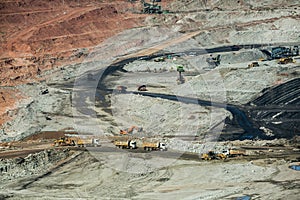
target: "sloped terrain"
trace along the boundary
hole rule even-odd
[[[251,114],[256,121],[262,125],[260,126],[272,127],[273,132],[276,137],[286,137],[291,138],[299,134],[300,127],[299,126],[300,114],[299,110],[300,106],[299,96],[300,98],[300,81],[299,77],[292,80],[267,90],[259,97],[250,103],[250,104],[254,105],[254,108],[250,109],[252,112]]]
[[[33,1],[5,0],[0,3],[1,34],[0,87],[0,112],[1,118],[0,143],[0,198],[23,199],[191,199],[234,199],[251,197],[251,199],[298,199],[299,189],[298,171],[289,168],[291,164],[299,164],[298,108],[299,100],[299,56],[294,57],[295,62],[282,65],[276,60],[267,60],[266,52],[276,46],[299,46],[299,2],[294,0],[258,1],[243,0],[237,1],[224,0],[162,1],[163,8],[170,10],[160,15],[139,14],[140,2],[123,0],[107,1],[90,0],[86,1],[71,0]],[[71,133],[79,137],[92,136],[99,137],[100,145],[87,147],[65,146],[55,147],[53,140]],[[226,160],[201,160],[202,153],[213,151],[220,153],[231,149],[243,152],[236,155],[229,154]],[[167,151],[146,151],[141,145],[143,141],[157,141],[166,143]],[[115,146],[113,140],[137,140],[138,149],[120,149]],[[144,130],[123,136],[119,131],[131,126],[138,126]],[[220,55],[220,64],[210,65],[207,60]],[[184,70],[182,83],[177,69],[180,65]],[[148,91],[137,91],[144,84]],[[259,66],[248,65],[255,61]],[[121,85],[127,90],[119,90]]]

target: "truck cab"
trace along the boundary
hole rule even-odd
[[[129,141],[129,148],[132,149],[136,149],[137,147],[136,141]]]
[[[93,144],[96,148],[97,147],[101,146],[100,143],[99,139],[93,138],[92,141],[92,146]]]
[[[161,151],[166,151],[167,149],[166,144],[164,143],[160,143],[159,147]]]

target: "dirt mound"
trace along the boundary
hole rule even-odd
[[[1,181],[14,180],[15,178],[26,177],[31,176],[35,174],[39,174],[46,171],[48,169],[56,164],[60,161],[68,157],[70,154],[68,150],[61,150],[50,149],[34,154],[29,154],[27,157],[23,158],[20,157],[12,159],[1,159],[0,162],[0,167]]]

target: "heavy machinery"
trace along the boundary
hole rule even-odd
[[[131,134],[136,130],[138,132],[144,131],[143,130],[143,128],[142,127],[132,126],[130,128],[122,130],[120,130],[120,134],[123,135]]]
[[[127,87],[119,85],[119,86],[116,87],[116,91],[119,93],[125,93],[127,88]]]
[[[146,87],[146,85],[142,85],[138,87],[138,91],[148,91]]]
[[[87,147],[92,146],[96,147],[101,146],[100,143],[99,139],[93,138],[85,138],[87,139],[81,138],[77,138],[77,140],[75,140],[75,146],[82,147]]]
[[[229,157],[245,156],[247,155],[245,150],[233,148],[234,149],[231,148],[224,150],[220,152],[209,151],[208,153],[204,153],[201,155],[201,159],[204,160],[213,160],[215,159],[224,160]]]
[[[93,146],[100,146],[99,139],[94,138],[90,138],[84,139],[77,136],[64,136],[66,137],[62,137],[54,141],[53,146],[57,146],[55,147],[62,146],[74,146],[78,147]]]
[[[229,149],[227,152],[228,155],[226,156],[231,157],[242,156],[246,156],[247,154],[246,155],[246,150],[238,149]]]
[[[150,151],[155,150],[166,151],[167,149],[166,145],[165,143],[157,142],[143,142],[142,146],[144,149],[145,150]]]
[[[182,67],[184,66],[177,66],[177,70],[179,74],[178,78],[177,79],[177,84],[181,84],[185,83],[185,80],[183,76],[182,75],[183,72],[185,72],[184,68]]]
[[[208,66],[214,67],[218,67],[216,66],[220,65],[221,57],[220,55],[217,55],[217,57],[213,57],[211,54],[210,57],[206,59],[206,62],[210,65]]]
[[[62,146],[75,146],[75,140],[71,138],[67,137],[62,137],[54,141],[53,146],[57,146],[55,147]]]
[[[226,150],[223,150],[221,154],[225,155],[227,157],[233,157],[242,156],[246,156],[247,154],[246,155],[246,150],[238,149],[234,148],[232,149],[230,148]]]
[[[126,149],[135,149],[137,148],[136,143],[136,141],[132,140],[129,140],[125,141],[114,141],[114,145],[119,148]]]
[[[158,62],[164,62],[165,61],[165,57],[158,57],[153,59],[155,60],[153,61]]]
[[[296,61],[292,60],[294,59],[290,57],[286,57],[284,58],[280,58],[278,62],[278,64],[284,64],[293,63]]]
[[[247,68],[258,67],[259,66],[258,62],[253,62],[247,66],[249,67]]]
[[[162,13],[162,9],[161,5],[157,4],[161,2],[161,0],[151,0],[151,3],[146,3],[145,0],[141,0],[141,2],[143,6],[143,8],[141,12],[147,14],[160,14]]]
[[[204,153],[201,155],[201,159],[204,160],[209,160],[218,159],[225,160],[227,157],[227,155],[223,153],[216,153],[213,151],[209,151],[208,153]]]

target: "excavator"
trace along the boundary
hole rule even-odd
[[[142,127],[132,126],[130,128],[122,130],[120,130],[120,134],[123,135],[132,134],[135,129],[137,132],[140,132],[144,129]]]
[[[217,57],[213,57],[211,54],[210,57],[207,58],[206,61],[209,65],[209,66],[214,67],[218,67],[216,66],[220,65],[221,57],[221,55],[217,55]]]
[[[185,71],[183,66],[177,66],[177,70],[179,74],[179,75],[176,81],[177,81],[177,84],[181,84],[185,83],[185,80],[183,76],[182,75],[183,71],[184,73]]]

